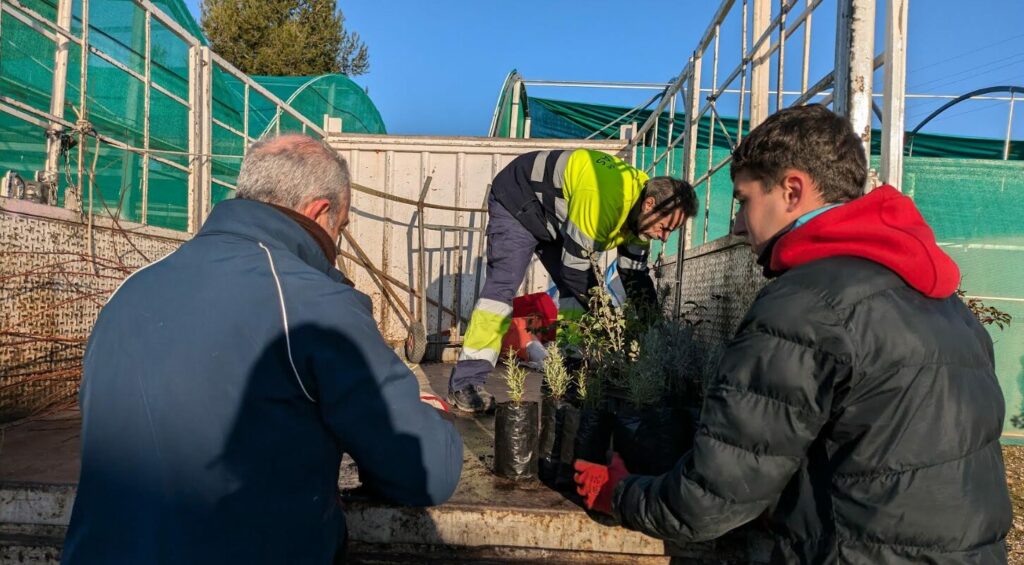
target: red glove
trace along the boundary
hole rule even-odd
[[[615,489],[619,482],[630,474],[622,460],[617,453],[613,453],[611,463],[607,466],[580,460],[575,460],[574,467],[576,471],[574,478],[577,485],[577,491],[583,498],[587,508],[607,514],[612,514],[612,497]]]

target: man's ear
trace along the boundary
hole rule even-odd
[[[643,202],[641,206],[641,211],[646,214],[651,212],[655,206],[655,201],[654,197],[646,197]]]
[[[330,202],[324,198],[320,198],[310,202],[299,211],[305,216],[311,220],[316,221],[324,214],[327,213],[330,207]]]
[[[787,212],[792,212],[798,209],[807,199],[812,197],[809,175],[800,171],[790,169],[785,172],[780,184],[781,196],[784,198]]]

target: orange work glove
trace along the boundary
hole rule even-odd
[[[619,482],[630,474],[622,460],[617,453],[613,453],[611,463],[607,466],[580,460],[574,462],[575,473],[574,478],[577,485],[577,493],[583,497],[587,508],[607,514],[612,514],[612,497],[615,489]]]

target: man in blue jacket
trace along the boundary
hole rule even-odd
[[[459,483],[463,445],[452,425],[419,399],[417,380],[384,342],[375,323],[368,298],[351,287],[334,267],[337,235],[348,222],[350,191],[347,163],[319,141],[292,134],[254,144],[242,164],[236,198],[218,204],[196,237],[168,256],[135,273],[114,293],[98,318],[86,352],[80,400],[83,414],[81,478],[63,553],[63,563],[329,563],[338,558],[346,536],[337,483],[343,452],[356,461],[365,486],[392,503],[421,506],[443,503]]]

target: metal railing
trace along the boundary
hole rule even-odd
[[[9,96],[0,96],[0,111],[40,128],[45,132],[47,143],[46,160],[41,165],[40,179],[48,188],[50,204],[54,204],[60,177],[60,160],[68,145],[65,137],[77,137],[77,174],[65,193],[65,207],[80,211],[86,198],[89,213],[93,213],[92,182],[86,170],[86,138],[93,138],[99,143],[141,156],[141,224],[148,223],[150,162],[157,162],[187,175],[188,232],[196,232],[212,206],[212,186],[217,185],[233,191],[234,184],[214,177],[211,170],[212,159],[242,159],[246,145],[270,132],[280,133],[282,115],[298,121],[304,133],[325,137],[323,129],[209,49],[198,39],[148,0],[131,0],[144,16],[143,73],[132,69],[129,63],[92,43],[89,33],[103,33],[89,25],[90,0],[80,0],[79,32],[73,32],[73,0],[58,0],[55,22],[14,0],[0,0],[0,13],[6,14],[55,44],[50,111],[44,111]],[[133,145],[132,140],[112,132],[98,131],[90,121],[89,60],[91,55],[121,71],[142,87],[142,146]],[[152,38],[154,22],[188,47],[187,99],[175,93],[172,86],[155,81]],[[152,103],[154,91],[188,112],[188,149],[156,149],[151,146]],[[242,128],[237,128],[214,116],[213,76],[215,71],[241,83],[244,90]],[[81,50],[77,105],[70,104],[76,115],[74,121],[65,117],[69,54],[72,45]],[[254,136],[249,132],[251,100],[255,95],[275,107],[275,117],[259,135]],[[214,126],[241,139],[242,154],[214,155],[211,150]],[[89,195],[82,195],[82,189],[88,183]]]
[[[874,57],[874,3],[870,0],[837,0],[834,69],[812,84],[810,80],[811,29],[815,12],[823,0],[779,0],[773,16],[771,0],[723,0],[683,69],[670,84],[646,121],[638,128],[631,144],[636,148],[648,148],[653,158],[638,165],[651,172],[664,160],[670,160],[676,147],[682,146],[683,176],[704,198],[702,242],[708,242],[714,174],[730,164],[732,153],[716,161],[714,156],[715,136],[719,128],[732,149],[741,141],[746,128],[752,129],[766,119],[773,103],[776,111],[790,105],[801,105],[819,96],[823,103],[831,102],[835,111],[847,116],[861,137],[866,153],[870,152],[873,71],[884,61],[890,61],[885,70],[881,179],[898,185],[901,178],[907,0],[889,2],[885,56]],[[721,81],[719,75],[722,23],[735,11],[740,12],[739,61]],[[800,59],[800,89],[786,90],[787,39],[802,30],[803,38]],[[682,287],[682,256],[693,240],[693,218],[687,221],[678,240],[674,298],[678,306]],[[719,106],[724,93],[738,93],[737,122],[732,136],[722,121]],[[705,115],[709,121],[707,158],[702,175],[697,175],[698,132]],[[666,146],[658,148],[659,121],[667,106],[670,127]],[[682,98],[686,127],[673,138],[677,95]],[[730,199],[730,229],[735,215],[735,200]],[[704,72],[711,71],[710,88],[705,88]],[[775,87],[771,89],[773,62]]]
[[[656,95],[600,127],[592,136],[605,135],[617,124],[624,130],[610,135],[629,138],[635,165],[649,173],[674,170],[673,160],[682,154],[682,177],[693,185],[704,200],[702,230],[694,235],[693,222],[688,222],[681,248],[708,241],[714,176],[731,162],[731,154],[716,160],[713,149],[717,144],[735,148],[747,130],[757,126],[773,111],[813,101],[832,105],[836,111],[847,116],[861,137],[866,153],[870,151],[872,111],[882,124],[882,156],[879,170],[871,176],[899,187],[902,174],[903,127],[905,110],[905,61],[908,0],[896,0],[887,7],[885,48],[882,54],[874,55],[875,5],[871,0],[835,0],[828,5],[836,11],[831,71],[811,83],[812,46],[812,25],[825,0],[723,0],[679,73],[669,83],[618,83],[587,81],[532,80],[513,74],[507,84],[517,104],[525,86],[654,90]],[[802,35],[796,60],[799,71],[799,88],[794,88],[795,76],[787,71],[788,52],[795,50],[789,38]],[[698,163],[698,131],[707,126],[707,161]],[[872,81],[874,70],[884,66],[884,93],[872,93]],[[735,44],[736,54],[730,57],[731,66],[719,73],[726,43]],[[723,37],[722,28],[727,22],[740,29],[739,36]],[[682,131],[677,131],[677,111],[684,116]],[[735,124],[727,126],[722,115],[735,116]],[[728,112],[719,111],[727,101],[736,105]],[[634,120],[645,112],[647,116],[637,128]],[[735,212],[734,201],[729,212],[730,226]],[[875,96],[882,99],[882,109],[873,103]]]

